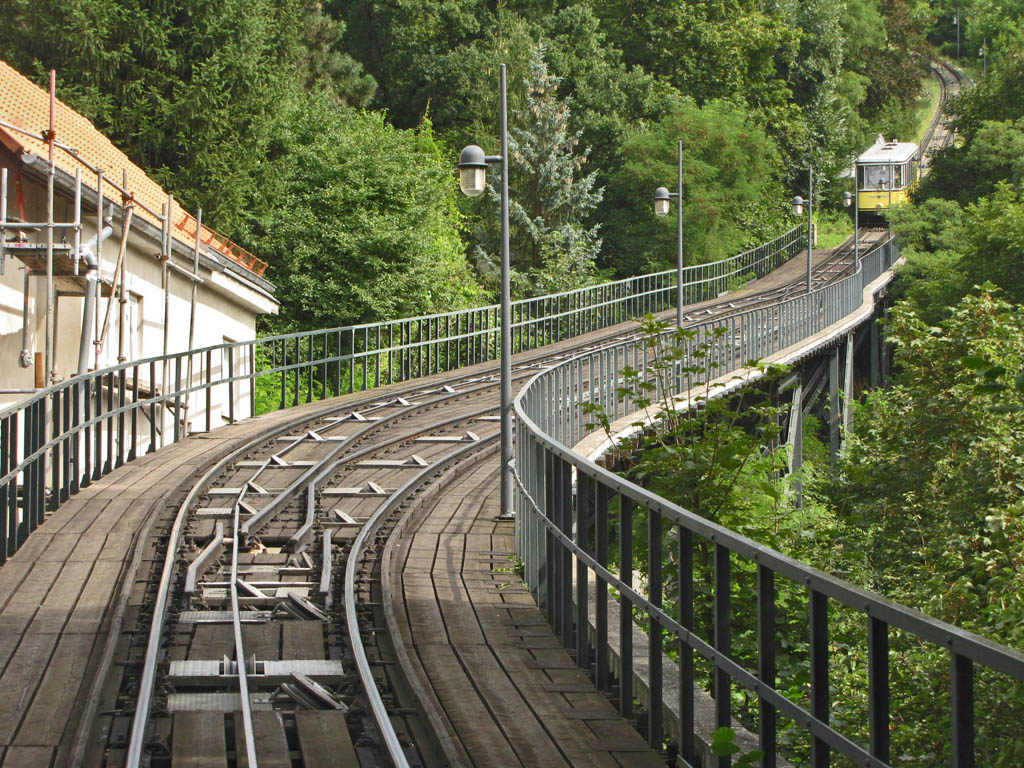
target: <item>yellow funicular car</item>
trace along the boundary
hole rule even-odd
[[[856,159],[857,201],[861,221],[880,220],[884,211],[893,205],[905,202],[918,180],[919,168],[918,144],[911,142],[888,141],[880,134],[875,143]]]

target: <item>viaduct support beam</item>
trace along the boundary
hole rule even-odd
[[[796,384],[793,391],[789,421],[789,430],[787,443],[791,446],[789,467],[790,473],[798,472],[802,466],[803,457],[802,452],[802,437],[803,415],[802,401],[803,389],[802,379],[798,374]],[[795,495],[795,507],[802,508],[802,483],[797,479],[793,484]]]
[[[829,420],[830,456],[832,469],[835,469],[841,445],[840,424],[839,379],[839,361],[840,351],[837,345],[830,352],[828,380],[829,378]]]
[[[869,325],[870,331],[870,386],[872,389],[877,388],[880,384],[880,345],[878,317],[872,319]]]
[[[883,337],[880,345],[881,361],[881,382],[884,387],[888,384],[890,377],[890,366],[891,346]],[[882,317],[888,321],[889,312],[888,303],[882,308]]]
[[[845,371],[843,391],[843,435],[842,440],[844,446],[852,430],[853,422],[853,409],[854,395],[853,384],[854,362],[854,332],[847,334],[845,358]]]

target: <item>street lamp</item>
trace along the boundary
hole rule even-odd
[[[855,224],[854,241],[855,269],[855,273],[859,271],[860,267],[859,256],[859,205],[857,205],[855,196],[849,192],[844,192],[843,197],[843,201],[844,207],[850,207],[852,203],[854,207]]]
[[[500,67],[500,135],[501,155],[487,156],[480,147],[473,145],[466,146],[460,154],[459,169],[460,188],[468,197],[477,197],[484,191],[488,163],[499,163],[501,171],[500,209],[501,213],[500,386],[500,422],[501,442],[500,495],[501,499],[499,519],[513,519],[514,515],[512,498],[513,484],[511,461],[513,452],[512,440],[511,341],[510,263],[509,250],[509,219],[506,67],[503,63]]]
[[[808,174],[808,197],[806,204],[808,210],[807,261],[806,278],[807,292],[810,293],[812,288],[812,281],[811,277],[812,271],[813,239],[813,171],[809,165]],[[801,196],[797,195],[792,200],[793,211],[796,216],[802,216],[805,202]]]
[[[671,197],[677,197],[677,314],[677,326],[682,327],[683,323],[683,222],[682,199],[682,162],[683,142],[679,139],[677,158],[678,162],[677,193],[670,193],[666,187],[657,187],[654,197],[655,214],[659,216],[666,216],[669,211]]]
[[[957,42],[957,52],[956,56],[959,61],[960,55],[960,10],[957,6],[956,13],[954,20],[954,25],[956,26]]]

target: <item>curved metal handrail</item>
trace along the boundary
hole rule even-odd
[[[870,592],[793,559],[678,506],[579,455],[572,449],[587,433],[586,423],[575,413],[583,399],[600,404],[615,418],[635,410],[619,390],[619,370],[625,362],[640,370],[646,365],[643,340],[631,340],[590,355],[585,381],[575,359],[537,373],[514,399],[517,421],[516,479],[519,525],[517,542],[535,598],[547,605],[556,624],[570,622],[565,607],[588,599],[564,572],[565,554],[594,573],[600,590],[618,589],[626,616],[635,609],[647,615],[659,642],[662,629],[679,638],[683,646],[704,656],[722,674],[746,687],[766,706],[784,714],[821,741],[864,766],[887,766],[888,742],[869,751],[829,725],[827,714],[794,702],[777,690],[773,670],[768,677],[747,671],[729,656],[727,637],[724,649],[696,635],[633,585],[632,580],[613,573],[580,536],[580,528],[601,503],[607,519],[608,500],[619,496],[621,507],[670,524],[678,531],[679,541],[695,536],[711,542],[717,551],[754,562],[771,585],[768,594],[773,601],[775,574],[811,591],[812,623],[826,617],[829,599],[867,615],[871,629],[867,643],[874,662],[885,666],[872,676],[871,694],[888,700],[887,655],[889,626],[949,650],[961,693],[952,700],[955,739],[973,744],[972,692],[974,662],[1024,682],[1024,654]],[[751,358],[768,356],[807,339],[859,308],[865,288],[893,263],[895,251],[890,240],[863,257],[861,271],[837,283],[768,308],[750,310],[729,321],[714,320],[694,326],[703,336],[731,321],[717,377],[742,368]],[[872,740],[889,725],[888,703],[872,714]],[[718,726],[730,724],[728,704],[718,703]],[[566,510],[574,476],[576,504],[572,515]],[[716,593],[729,591],[728,568],[724,582],[715,584]],[[623,659],[622,675],[631,675],[632,659]],[[681,375],[673,382],[678,393],[686,388]],[[595,368],[604,372],[604,380],[594,378]],[[651,701],[662,701],[660,691],[651,694]],[[648,530],[662,530],[655,521]],[[692,654],[688,663],[692,680]]]
[[[141,359],[76,376],[40,391],[0,411],[0,564],[16,551],[45,516],[81,489],[145,451],[179,440],[188,430],[187,418],[205,419],[206,431],[212,429],[215,404],[233,423],[248,400],[247,415],[257,415],[258,380],[279,408],[496,359],[498,351],[498,308],[490,306],[377,323],[271,336]],[[514,302],[513,345],[519,352],[620,322],[634,315],[674,307],[678,287],[672,270]],[[721,261],[685,268],[684,296],[693,301],[708,297],[728,287],[729,280],[741,273],[765,274],[796,253],[801,241],[798,227],[762,245]]]

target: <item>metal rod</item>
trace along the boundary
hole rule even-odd
[[[3,273],[4,260],[6,256],[6,241],[8,186],[8,169],[3,167],[0,171],[0,273]]]
[[[119,317],[118,340],[118,364],[126,362],[125,343],[126,307],[127,301],[126,297],[127,247],[127,240],[132,217],[131,196],[124,196],[122,200],[122,233],[121,254],[119,258],[121,262],[119,289]],[[122,185],[127,188],[127,169],[122,170]]]
[[[122,229],[122,235],[117,262],[116,262],[111,284],[111,293],[108,302],[100,334],[97,343],[99,349],[102,349],[105,339],[109,324],[112,307],[114,299],[114,289],[123,268],[125,254],[127,243],[127,237],[132,216],[132,206],[127,206],[126,221]]]
[[[82,185],[82,180],[81,169],[76,169],[75,176],[74,211],[73,234],[73,247],[74,275],[79,275],[81,239],[81,230],[82,226],[81,219]]]
[[[24,266],[24,273],[23,304],[22,321],[22,339],[21,350],[19,358],[19,365],[24,368],[30,367],[33,364],[32,353],[28,345],[29,321],[30,285],[31,270],[28,266]]]
[[[49,127],[47,136],[48,152],[47,183],[46,269],[46,300],[44,370],[51,381],[55,380],[55,372],[52,368],[53,364],[53,335],[54,287],[53,282],[54,188],[55,176],[54,153],[55,123],[55,70],[50,69],[49,111]]]
[[[681,138],[678,142],[677,208],[677,300],[676,323],[679,328],[683,326],[684,282],[683,221],[683,143]]]
[[[186,387],[191,390],[193,371],[193,356],[191,352],[194,345],[195,319],[197,284],[194,279],[191,284],[190,314],[189,325],[188,348],[189,352],[187,366]],[[202,223],[202,209],[198,208],[196,220],[197,221],[193,251],[193,273],[198,276],[199,268],[199,259],[200,239]],[[184,417],[186,425],[186,437],[188,433],[187,428],[191,393],[187,393],[185,398],[184,411]]]
[[[164,293],[163,321],[162,334],[162,353],[165,358],[168,354],[169,340],[170,275],[168,267],[170,259],[171,218],[173,214],[174,206],[173,195],[168,194],[167,203],[161,208],[166,210],[164,221],[161,259],[163,264],[162,277],[162,285]],[[167,395],[169,380],[168,361],[164,360],[162,367],[162,394]],[[165,430],[161,429],[161,447],[163,447]],[[160,420],[163,426],[163,413]],[[167,408],[166,401],[163,407]]]
[[[807,254],[806,277],[806,284],[808,295],[812,290],[812,269],[813,247],[813,168],[809,164],[808,171],[808,242]]]
[[[512,475],[513,442],[512,425],[513,412],[511,358],[511,308],[510,285],[509,217],[507,111],[506,66],[502,64],[500,68],[500,128],[501,150],[501,226],[502,248],[501,281],[501,391],[501,471],[500,480],[501,502],[500,518],[514,518],[513,495],[514,481]]]
[[[97,268],[96,279],[97,283],[96,288],[97,293],[93,308],[94,312],[92,320],[93,324],[93,331],[92,335],[95,359],[94,370],[99,370],[100,352],[99,339],[100,319],[100,305],[102,278],[102,238],[100,234],[103,230],[103,205],[104,201],[103,192],[104,173],[102,169],[97,169],[97,194],[96,225],[97,239],[96,256]]]

